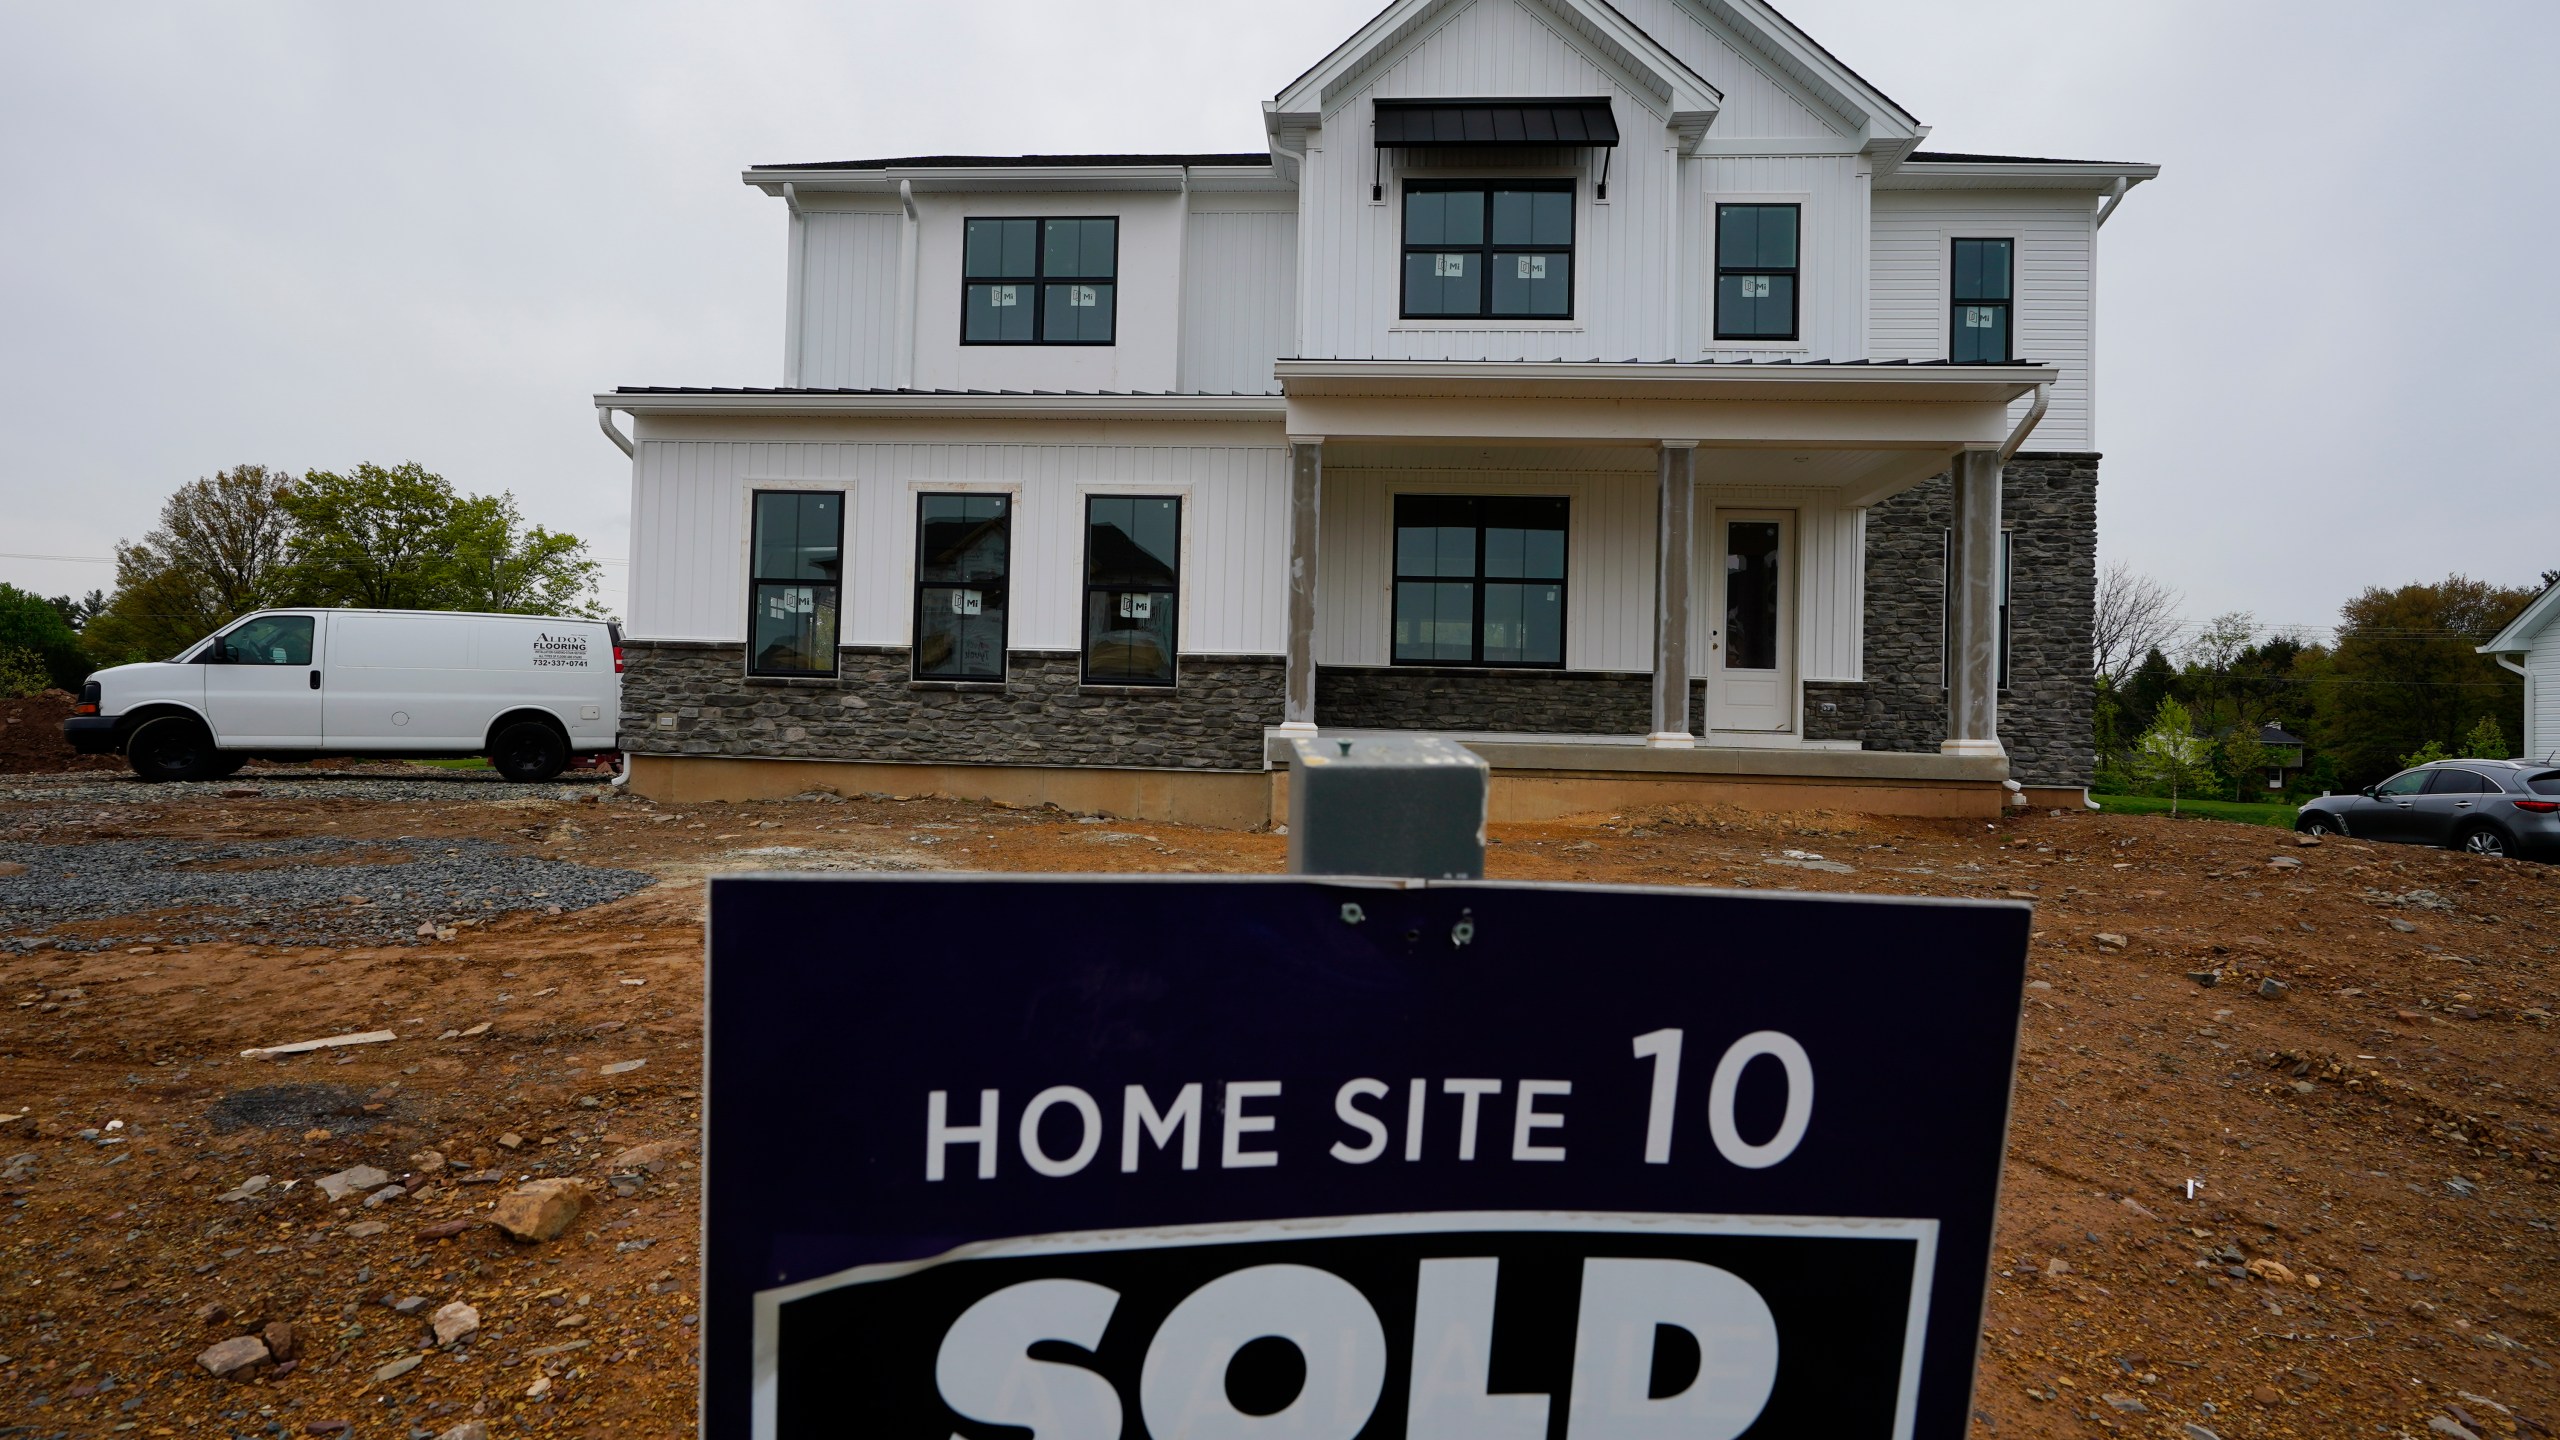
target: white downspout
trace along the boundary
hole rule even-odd
[[[2024,441],[2045,415],[2049,406],[2049,384],[2037,384],[2033,404],[2014,429],[1997,453],[1997,463],[2004,467],[2018,450]]]
[[[1309,259],[1306,231],[1306,190],[1308,146],[1293,149],[1284,144],[1278,130],[1267,131],[1268,146],[1273,154],[1287,157],[1295,162],[1295,218],[1299,228],[1293,246],[1294,271],[1289,356],[1304,356],[1304,315],[1307,303],[1306,271]]]
[[[920,216],[913,197],[911,182],[902,178],[899,184],[899,196],[903,211],[901,286],[894,357],[896,366],[893,382],[898,389],[914,389],[920,254]]]
[[[1173,391],[1186,391],[1185,362],[1186,355],[1187,269],[1187,233],[1191,211],[1190,166],[1186,164],[1181,167],[1180,194],[1178,219],[1175,287]]]
[[[598,406],[599,425],[606,437],[629,458],[636,459],[636,447],[632,440],[625,437],[612,423],[612,417],[615,412],[613,407]]]
[[[1669,167],[1669,193],[1666,205],[1666,256],[1665,301],[1667,345],[1664,359],[1676,363],[1686,359],[1682,341],[1682,287],[1680,283],[1684,267],[1680,244],[1682,211],[1684,199],[1677,134],[1667,149]]]
[[[785,182],[781,188],[788,212],[786,328],[783,382],[786,388],[799,388],[802,384],[803,303],[806,247],[805,220],[792,182]]]
[[[2130,189],[2130,179],[2120,176],[2115,182],[2109,195],[2096,214],[2093,229],[2102,228],[2113,211],[2121,202]]]

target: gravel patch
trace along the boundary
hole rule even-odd
[[[227,798],[243,790],[265,799],[330,799],[381,802],[473,802],[578,801],[621,795],[603,775],[582,775],[539,784],[513,784],[489,770],[445,770],[416,766],[405,774],[377,769],[247,772],[218,781],[150,783],[128,775],[91,773],[0,776],[0,803],[12,802],[140,805]]]
[[[126,838],[66,846],[0,841],[0,860],[24,864],[26,873],[0,879],[0,952],[23,953],[37,949],[96,950],[134,943],[190,943],[215,940],[300,944],[423,943],[417,927],[529,911],[576,911],[622,898],[654,883],[652,875],[520,854],[487,840],[369,839],[317,838],[207,842]],[[135,915],[160,916],[154,936],[55,937],[48,932],[64,923]]]

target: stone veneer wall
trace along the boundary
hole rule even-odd
[[[2097,453],[2028,452],[2014,456],[2003,472],[2002,520],[2012,531],[2010,684],[2001,691],[1998,722],[2014,780],[2031,785],[2086,786],[2094,773],[2091,633],[2094,621]],[[1862,738],[1870,750],[1935,751],[1946,736],[1947,697],[1944,686],[1945,535],[1952,518],[1949,476],[1941,475],[1870,509],[1866,530],[1865,709]]]
[[[1802,735],[1805,740],[1863,740],[1867,705],[1867,687],[1862,681],[1808,680],[1802,684]]]
[[[1650,674],[1561,670],[1321,666],[1317,678],[1317,722],[1326,727],[1513,733],[1642,735],[1650,731],[1651,679]]]
[[[620,745],[639,754],[962,764],[1060,765],[1239,771],[1263,769],[1263,731],[1282,716],[1284,664],[1280,657],[1181,656],[1175,688],[1083,686],[1075,652],[1012,651],[1004,684],[912,683],[906,648],[847,647],[839,652],[839,675],[828,680],[746,677],[743,645],[633,641],[626,644]]]

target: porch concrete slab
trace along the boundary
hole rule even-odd
[[[1721,747],[1710,740],[1688,748],[1652,747],[1636,736],[1576,736],[1439,732],[1482,757],[1498,772],[1570,772],[1672,777],[1691,776],[1844,781],[1997,784],[2010,778],[2006,757],[1758,745]],[[1415,732],[1323,728],[1322,739],[1356,741],[1367,736],[1408,735]],[[1288,741],[1268,731],[1265,755],[1275,767],[1286,768],[1289,756]]]

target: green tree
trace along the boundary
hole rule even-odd
[[[244,613],[278,601],[279,574],[291,521],[284,504],[294,482],[284,471],[244,464],[183,485],[163,504],[158,525],[138,542],[117,544],[117,589],[82,627],[82,639],[93,656],[105,664],[170,656]]]
[[[571,615],[596,615],[596,578],[602,568],[586,555],[586,543],[575,536],[526,525],[510,493],[491,497],[472,497],[457,504],[449,524],[446,603],[456,609],[504,613]]]
[[[292,522],[284,581],[293,604],[391,609],[443,609],[454,515],[460,501],[449,484],[412,461],[388,468],[362,462],[345,474],[312,470],[284,498]]]
[[[2507,736],[2493,715],[2484,715],[2463,740],[2460,753],[2464,758],[2492,759],[2507,759],[2512,758]]]
[[[2441,742],[2431,739],[2414,751],[2400,757],[2396,769],[2413,769],[2450,758],[2450,754]]]
[[[2135,745],[2131,766],[2138,776],[2162,788],[2172,801],[2171,815],[2177,815],[2180,796],[2201,787],[2212,776],[2212,745],[2195,733],[2188,709],[2174,698],[2162,701],[2151,724]]]
[[[25,648],[0,648],[0,698],[20,699],[35,696],[55,685],[41,657]]]
[[[106,595],[103,590],[94,588],[84,596],[62,595],[47,598],[74,631],[80,631],[106,607]]]
[[[49,599],[0,581],[0,655],[15,654],[17,667],[36,666],[54,686],[77,691],[91,668],[77,635]]]
[[[2128,730],[2138,733],[2148,728],[2162,703],[2171,698],[2178,685],[2177,671],[2158,648],[2153,648],[2146,653],[2120,691],[2124,710],[2123,721]]]
[[[2235,800],[2263,799],[2268,752],[2255,722],[2244,722],[2234,726],[2224,738],[2220,746],[2222,762],[2233,783]]]
[[[2370,785],[2394,769],[2394,759],[2432,744],[2449,754],[2479,715],[2496,716],[2505,734],[2521,731],[2520,680],[2475,651],[2539,593],[2537,588],[2495,586],[2456,575],[2440,582],[2368,589],[2346,603],[2331,666],[2331,689],[2316,736],[2335,759],[2345,785]]]
[[[526,524],[511,494],[476,496],[459,493],[442,477],[411,462],[389,467],[361,463],[348,473],[308,472],[286,501],[294,524],[288,547],[287,586],[295,603],[369,608],[472,610],[515,613],[593,613],[597,566],[580,538]]]

